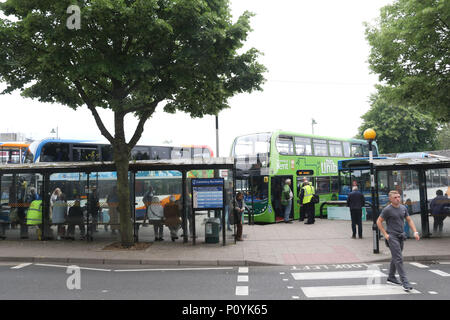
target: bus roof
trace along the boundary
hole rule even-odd
[[[27,147],[31,144],[30,143],[24,142],[0,142],[0,147]]]
[[[281,135],[285,135],[298,136],[312,138],[322,139],[331,140],[343,141],[356,142],[362,142],[366,143],[367,141],[363,139],[347,138],[341,138],[326,136],[322,136],[310,134],[301,133],[289,131],[278,130],[272,133],[274,134]]]
[[[354,142],[367,143],[367,141],[363,139],[347,138],[341,138],[325,136],[323,136],[315,135],[289,131],[277,130],[276,131],[270,132],[258,132],[241,135],[237,137],[236,138],[260,134],[281,135],[297,136],[301,137],[305,137],[319,139],[342,141]],[[373,144],[376,144],[375,140]]]

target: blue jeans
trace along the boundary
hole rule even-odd
[[[289,218],[291,210],[292,205],[292,201],[289,201],[287,205],[284,208],[284,221],[289,221]]]

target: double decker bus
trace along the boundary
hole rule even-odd
[[[281,204],[281,195],[285,181],[289,178],[292,182],[291,188],[294,196],[292,205],[291,218],[298,219],[300,206],[298,202],[303,178],[306,177],[311,182],[320,198],[320,202],[331,200],[337,200],[339,191],[338,184],[338,161],[343,159],[369,156],[369,149],[368,142],[364,140],[336,138],[282,131],[258,133],[236,137],[233,143],[231,153],[236,160],[236,189],[244,192],[247,209],[246,216],[258,223],[272,223],[283,220],[283,208]],[[373,151],[374,157],[378,155],[377,145],[373,142]],[[316,215],[319,215],[320,203],[316,206]]]
[[[0,142],[0,164],[12,164],[23,163],[27,148],[29,147],[30,143],[22,142]]]

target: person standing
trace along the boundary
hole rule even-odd
[[[119,230],[120,225],[119,222],[119,217],[118,208],[119,202],[117,192],[117,186],[113,186],[112,190],[110,194],[109,193],[106,200],[109,209],[110,223],[112,234],[116,234],[116,230]]]
[[[245,209],[244,197],[242,192],[238,192],[235,199],[234,206],[234,224],[236,224],[236,240],[239,241],[243,241],[242,235],[243,233],[243,224],[242,220]]]
[[[392,257],[387,282],[391,284],[402,285],[405,291],[409,291],[413,289],[407,278],[403,265],[403,261],[402,252],[406,236],[403,231],[404,229],[404,221],[407,221],[414,233],[414,236],[416,240],[420,239],[419,235],[413,221],[409,215],[407,208],[401,204],[401,197],[398,191],[389,191],[389,196],[390,204],[383,209],[376,222],[379,229],[383,234],[385,238],[386,244],[390,249]],[[395,276],[396,270],[401,278],[399,282]],[[383,226],[384,221],[386,221],[387,231]]]
[[[305,211],[304,212],[307,217],[307,222],[304,224],[314,224],[315,222],[315,212],[314,203],[312,202],[312,198],[315,193],[315,189],[314,188],[309,182],[307,179],[305,179],[303,185],[302,189],[300,193],[300,199],[299,199],[301,207],[303,207],[300,209]]]
[[[289,178],[285,180],[284,188],[283,186],[282,198],[281,202],[283,206],[284,210],[284,222],[287,223],[291,223],[293,222],[289,220],[292,206],[293,193],[290,187],[291,183],[291,178],[290,180]]]
[[[449,210],[450,206],[450,200],[445,196],[444,195],[443,191],[439,189],[439,190],[436,191],[436,197],[431,201],[430,206],[431,213],[433,217],[434,221],[433,226],[433,232],[438,232],[436,231],[442,232],[443,228],[443,222],[446,218],[447,214],[446,210]]]
[[[355,239],[356,237],[356,226],[358,226],[358,235],[361,240],[362,236],[362,208],[365,203],[365,199],[363,194],[359,191],[357,186],[353,186],[352,191],[348,196],[347,201],[347,205],[350,209],[351,219],[352,234],[352,238]]]
[[[143,201],[146,209],[145,210],[145,214],[143,220],[142,226],[144,227],[148,226],[148,223],[146,222],[148,219],[148,209],[151,204],[151,203],[154,193],[153,189],[151,185],[147,185],[146,188],[147,190],[143,197]]]
[[[299,222],[303,222],[305,218],[306,214],[305,213],[305,209],[300,200],[298,200],[299,205],[300,203],[299,218]],[[303,188],[306,184],[304,183],[308,181],[307,178],[303,178],[303,182],[302,183],[300,187],[299,185],[298,192],[298,198],[300,199]]]

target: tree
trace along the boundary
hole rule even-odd
[[[402,105],[414,105],[424,111],[430,112],[437,120],[446,122],[450,121],[450,26],[450,2],[446,0],[396,0],[392,5],[388,5],[382,8],[378,25],[372,26],[366,23],[366,37],[371,47],[369,62],[371,69],[378,74],[380,81],[385,81],[385,85],[378,87],[379,91],[383,91],[385,96],[389,95],[391,100]]]
[[[437,145],[436,135],[439,126],[437,121],[429,115],[418,112],[416,108],[407,106],[399,106],[388,103],[379,93],[370,97],[371,106],[370,110],[361,117],[365,121],[359,128],[359,138],[363,139],[363,133],[367,128],[371,128],[375,130],[377,134],[376,140],[379,148],[379,153],[390,153],[411,152],[429,150],[434,150]]]
[[[449,150],[450,148],[450,123],[446,123],[439,129],[438,130],[437,138],[438,144],[438,149],[443,150]]]
[[[247,11],[232,24],[228,0],[80,0],[76,2],[69,0],[6,0],[0,8],[9,19],[0,19],[0,79],[8,84],[4,93],[9,93],[17,89],[22,91],[22,95],[44,102],[56,102],[75,109],[85,105],[91,112],[101,133],[112,144],[117,177],[122,244],[128,246],[133,243],[128,184],[129,157],[131,148],[136,145],[144,129],[144,125],[160,104],[164,104],[164,111],[173,113],[178,110],[188,113],[193,117],[201,117],[206,114],[213,115],[228,107],[227,100],[237,93],[261,90],[265,68],[256,61],[260,53],[254,48],[238,53],[251,30],[249,22],[252,15]],[[124,129],[124,119],[127,114],[133,114],[139,121],[131,140],[126,141]],[[114,134],[108,131],[98,113],[98,108],[110,109],[114,114]]]

